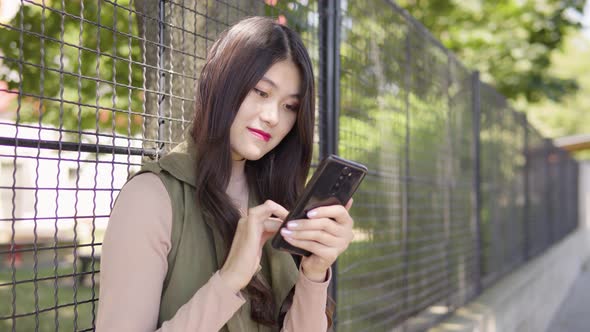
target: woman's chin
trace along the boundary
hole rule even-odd
[[[256,161],[260,159],[266,155],[266,152],[260,151],[250,151],[241,155],[247,160],[252,161]]]

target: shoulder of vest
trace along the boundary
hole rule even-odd
[[[160,166],[158,161],[153,161],[155,162],[147,162],[143,164],[141,168],[134,176],[144,173],[149,172],[157,174],[160,174],[162,171],[164,169]]]
[[[133,177],[145,173],[152,173],[156,175],[161,179],[168,190],[170,194],[172,194],[171,190],[181,188],[183,181],[180,179],[172,172],[162,165],[161,166],[160,161],[155,161],[151,162],[145,162],[137,173],[134,174]]]
[[[188,140],[179,144],[168,153],[160,158],[159,160],[151,162],[146,162],[141,168],[138,174],[149,172],[160,174],[164,173],[168,176],[194,187],[196,181],[195,170],[196,162],[191,152],[194,148],[192,144]]]

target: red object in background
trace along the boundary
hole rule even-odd
[[[17,251],[20,249],[20,245],[15,244],[13,248],[12,246],[5,262],[4,263],[5,266],[11,266],[12,264],[13,258],[14,260],[14,266],[17,268],[21,266],[22,262],[22,256],[20,252]]]
[[[9,108],[10,103],[17,98],[18,94],[18,90],[14,89],[10,90],[8,90],[8,86],[7,82],[3,81],[0,81],[0,113],[5,112],[11,111]]]
[[[281,25],[285,25],[287,24],[287,20],[285,16],[283,15],[279,15],[276,21]]]

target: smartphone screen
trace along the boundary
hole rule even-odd
[[[313,209],[321,206],[338,205],[345,205],[352,196],[360,184],[367,172],[367,168],[363,165],[334,155],[330,155],[321,162],[316,171],[306,186],[302,194],[299,198],[294,208],[289,214],[281,226],[281,229],[286,226],[287,221],[297,219],[307,219],[307,212]],[[309,251],[295,247],[286,242],[280,233],[280,228],[272,240],[272,244],[274,248],[287,251],[294,254],[308,256],[311,254]]]

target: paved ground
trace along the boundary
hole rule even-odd
[[[568,295],[562,304],[560,309],[553,318],[551,323],[546,332],[586,332],[590,331],[590,260],[583,267],[576,281],[572,286]]]

